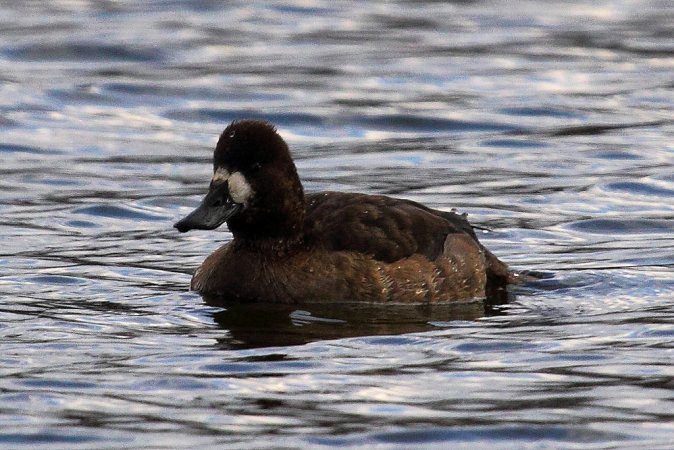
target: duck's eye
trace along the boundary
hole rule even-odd
[[[251,168],[252,171],[255,172],[259,171],[261,168],[261,164],[259,163],[254,163]]]

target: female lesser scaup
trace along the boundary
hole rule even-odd
[[[431,209],[415,202],[383,196],[334,192],[322,192],[305,195],[287,146],[271,124],[262,121],[242,120],[231,123],[220,136],[214,154],[214,172],[207,195],[197,209],[174,225],[181,232],[196,229],[214,229],[225,222],[235,238],[207,257],[192,278],[191,289],[227,300],[263,301],[288,303],[305,302],[371,302],[416,303],[441,302],[484,298],[489,287],[504,285],[512,280],[506,265],[480,244],[465,216]]]

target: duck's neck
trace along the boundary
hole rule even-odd
[[[304,196],[294,201],[287,197],[270,207],[254,207],[228,221],[228,227],[234,236],[237,245],[264,253],[284,255],[303,245],[305,232],[304,228],[305,212]]]
[[[234,234],[234,239],[233,243],[236,247],[261,254],[270,258],[283,257],[293,253],[304,244],[304,239],[302,235],[298,234],[293,236],[279,237],[254,237]]]
[[[281,173],[270,172],[265,178],[254,185],[255,193],[247,206],[238,214],[232,217],[227,223],[229,230],[233,233],[235,240],[249,248],[254,248],[264,252],[287,253],[302,243],[304,236],[304,227],[306,204],[302,186],[293,163],[289,161],[285,166],[285,171]]]

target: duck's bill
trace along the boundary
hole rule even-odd
[[[193,229],[210,230],[217,228],[238,212],[242,206],[234,202],[229,194],[226,182],[222,186],[210,188],[208,193],[199,206],[186,217],[174,224],[174,227],[181,232],[186,232]]]

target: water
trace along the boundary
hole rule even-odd
[[[669,1],[475,2],[239,2],[157,2],[1,2],[0,16],[0,446],[7,448],[199,448],[228,445],[236,448],[355,447],[380,448],[670,448],[674,437],[674,134],[674,7]],[[212,146],[230,119],[258,116],[275,122],[292,147],[306,190],[329,189],[394,195],[469,213],[474,223],[492,230],[480,239],[514,268],[544,271],[550,277],[515,289],[505,304],[419,308],[214,308],[187,290],[191,273],[209,252],[231,237],[226,230],[178,234],[171,225],[195,205],[208,184]]]

